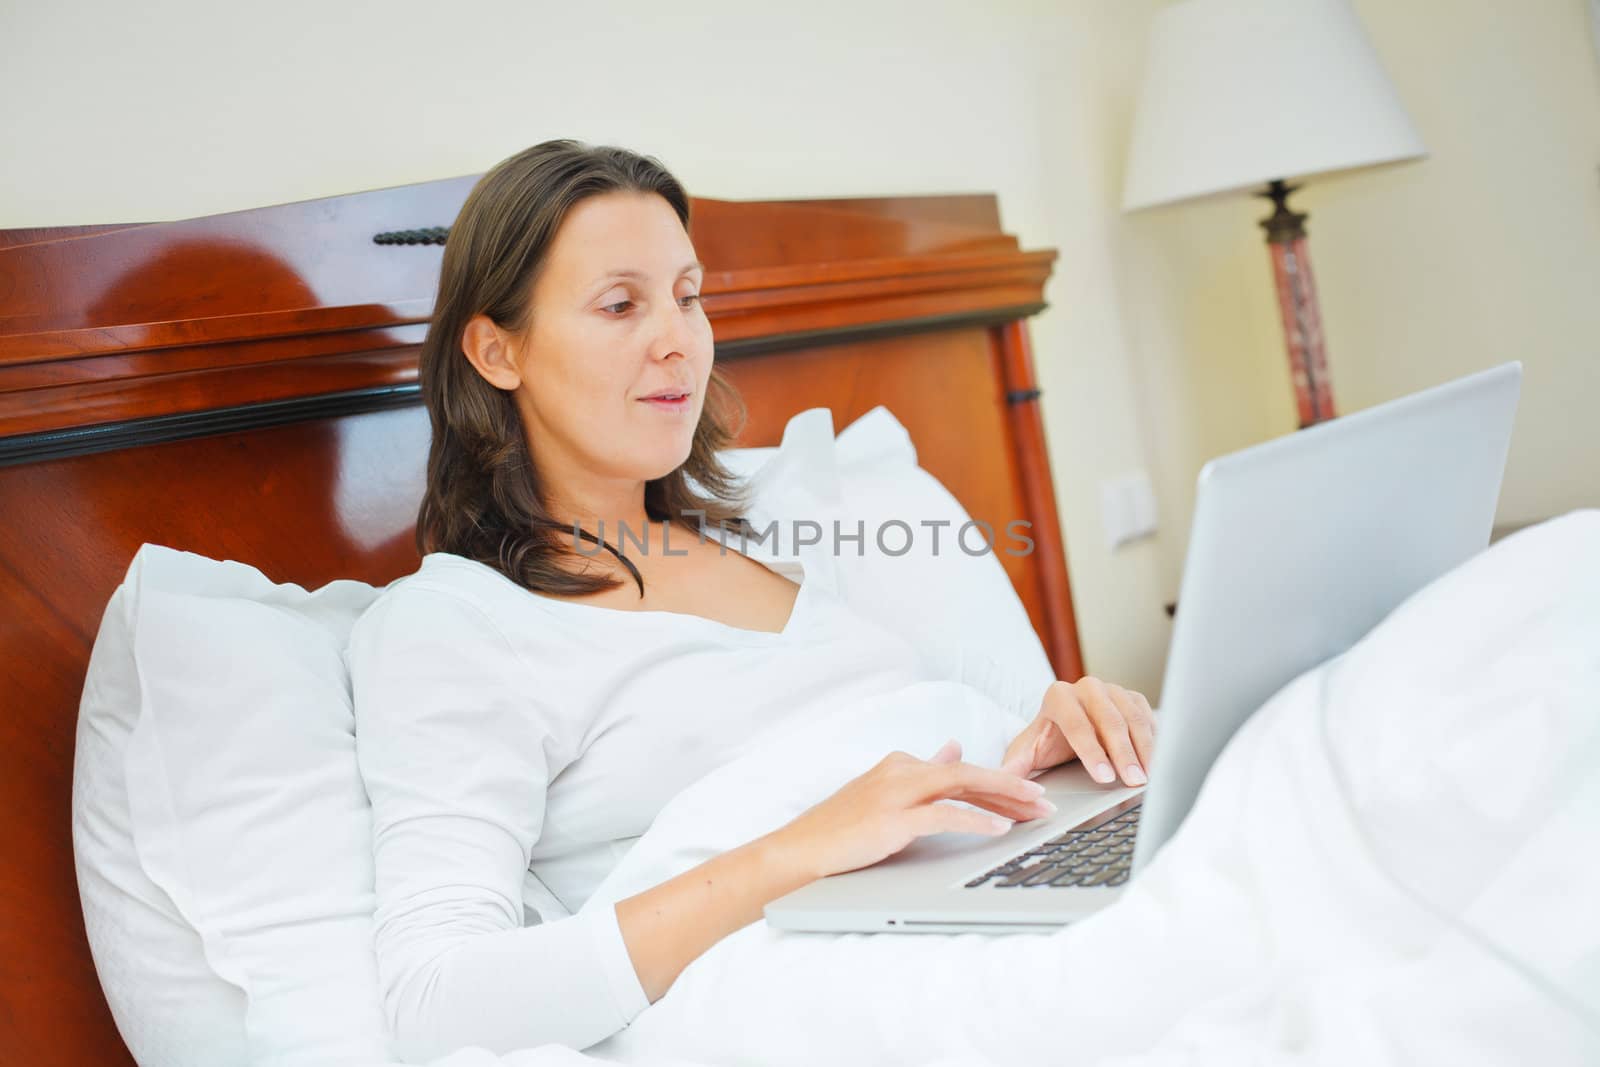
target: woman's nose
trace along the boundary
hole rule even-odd
[[[667,303],[666,309],[654,316],[656,328],[653,332],[651,357],[655,359],[665,359],[675,355],[681,357],[686,356],[694,341],[695,335],[689,323],[689,314],[673,299]]]

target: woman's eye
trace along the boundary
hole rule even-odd
[[[626,310],[632,306],[632,301],[624,300],[609,305],[603,306],[601,310],[614,315],[620,315],[626,312]]]
[[[700,299],[700,294],[699,293],[689,294],[679,298],[679,302],[680,306],[687,308],[691,306]]]

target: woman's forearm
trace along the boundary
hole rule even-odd
[[[655,887],[616,903],[615,907],[620,930],[642,987],[652,1003],[663,996],[686,966],[727,935],[760,918],[765,904],[814,880],[818,875],[806,863],[804,849],[790,846],[781,829],[711,859]]]

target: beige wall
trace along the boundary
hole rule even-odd
[[[697,194],[733,198],[997,191],[1008,228],[1029,246],[1061,249],[1048,310],[1033,324],[1044,406],[1085,651],[1091,670],[1156,693],[1169,629],[1161,604],[1175,596],[1195,473],[1208,456],[1290,430],[1293,415],[1266,261],[1249,199],[1206,201],[1124,218],[1117,210],[1127,126],[1146,22],[1162,0],[1011,0],[1005,3],[632,4],[608,21],[581,5],[519,2],[326,4],[295,0],[249,9],[190,0],[145,7],[69,0],[0,6],[1,227],[178,218],[479,171],[518,148],[554,135],[617,143],[659,155]],[[1502,517],[1525,520],[1600,499],[1600,429],[1586,414],[1599,401],[1600,83],[1580,0],[1465,5],[1446,0],[1357,1],[1433,154],[1427,162],[1321,183],[1305,192],[1338,397],[1346,411],[1515,355],[1529,368]],[[1162,528],[1156,538],[1110,553],[1100,530],[1099,481],[1142,468],[1155,478]]]
[[[1455,0],[1355,0],[1357,8],[1431,154],[1422,161],[1309,182],[1295,203],[1310,214],[1311,254],[1320,295],[1336,400],[1346,413],[1509,359],[1523,360],[1525,378],[1498,521],[1514,525],[1600,503],[1600,263],[1600,73],[1584,0],[1532,0],[1515,4],[1460,3]],[[1255,220],[1265,214],[1261,201],[1232,196],[1174,205],[1119,220],[1113,245],[1146,439],[1168,514],[1188,515],[1198,467],[1211,455],[1293,429],[1295,414],[1268,261]],[[1163,588],[1175,591],[1182,562],[1183,529],[1169,522],[1162,536]],[[1119,157],[1126,117],[1111,152]]]
[[[1525,364],[1523,393],[1497,521],[1510,526],[1600,504],[1600,205],[1600,73],[1585,0],[1532,0],[1515,4],[1460,3],[1456,0],[1356,0],[1357,9],[1430,150],[1426,161],[1311,181],[1295,202],[1310,215],[1311,242],[1337,401],[1346,413],[1513,358]],[[1095,615],[1085,646],[1096,671],[1156,684],[1169,630],[1155,607],[1177,597],[1196,474],[1208,458],[1294,430],[1295,414],[1269,262],[1256,221],[1268,212],[1249,196],[1207,198],[1124,217],[1117,208],[1147,23],[1167,0],[1079,0],[1048,13],[1040,90],[1044,176],[1052,185],[1047,226],[1067,256],[1052,288],[1056,309],[1034,330],[1059,358],[1045,366],[1047,416],[1075,580]],[[1154,479],[1162,525],[1156,537],[1107,557],[1099,545],[1097,479],[1143,463]]]

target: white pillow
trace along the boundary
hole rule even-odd
[[[909,550],[898,556],[903,532],[897,528],[885,536],[888,552],[872,536],[862,557],[840,556],[841,595],[857,610],[909,636],[931,654],[963,658],[962,674],[976,681],[980,672],[989,673],[983,687],[991,692],[1010,691],[1009,705],[1028,719],[1037,713],[1044,691],[1056,678],[1043,643],[1000,560],[1000,553],[1033,551],[1026,527],[1011,525],[1022,516],[1008,516],[1000,528],[984,532],[951,492],[920,465],[908,431],[881,405],[861,417],[839,435],[837,447],[843,509],[871,531],[898,520],[915,532]],[[929,524],[940,524],[937,545]]]
[[[145,544],[109,603],[90,659],[78,724],[73,795],[73,836],[86,927],[100,980],[123,1039],[140,1064],[166,1066],[371,1063],[389,1058],[371,942],[373,883],[369,805],[357,769],[349,684],[342,654],[351,626],[379,591],[354,581],[336,581],[314,592],[271,581],[252,567]],[[730,468],[754,479],[757,506],[751,514],[817,521],[824,529],[819,575],[861,613],[902,633],[935,656],[962,658],[961,671],[996,670],[1015,686],[1020,713],[1031,715],[1051,674],[1041,645],[997,558],[940,551],[919,535],[905,555],[884,553],[873,534],[881,522],[949,520],[952,534],[968,517],[948,491],[919,467],[906,430],[879,407],[834,439],[830,412],[815,408],[790,420],[782,447],[725,452]],[[832,556],[831,522],[866,525],[862,555]]]
[[[220,979],[206,960],[200,936],[140,865],[134,846],[123,763],[129,738],[140,712],[138,676],[133,659],[133,602],[142,560],[137,555],[125,583],[111,597],[91,654],[77,725],[72,796],[72,824],[76,871],[88,939],[102,988],[123,1040],[140,1064],[230,1064],[246,1062],[243,990]]]
[[[1043,645],[1000,560],[1000,551],[1027,551],[1026,529],[982,531],[954,496],[932,475],[920,467],[908,430],[881,405],[867,412],[834,438],[830,410],[813,408],[790,419],[779,448],[746,450],[729,465],[751,481],[755,497],[750,516],[759,528],[776,519],[783,552],[791,552],[796,522],[813,522],[798,535],[806,540],[820,533],[820,544],[799,553],[820,562],[825,579],[852,610],[904,636],[931,658],[943,661],[948,674],[980,685],[1020,716],[1032,719],[1054,675]]]
[[[356,766],[349,686],[341,654],[350,628],[378,591],[362,583],[339,580],[315,592],[272,583],[252,567],[145,544],[109,604],[93,651],[80,711],[73,795],[74,850],[89,939],[100,979],[123,1039],[140,1063],[170,1065],[374,1063],[388,1058],[371,944],[372,874],[369,806]]]

